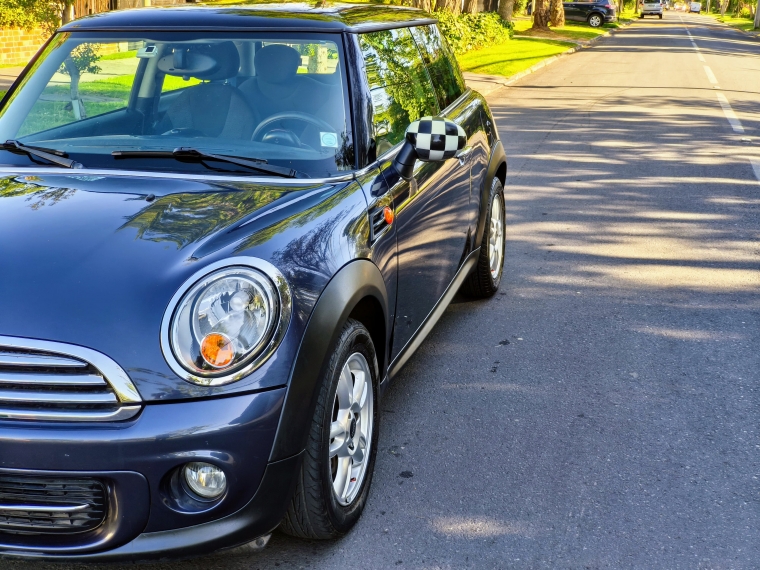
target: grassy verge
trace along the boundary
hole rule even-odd
[[[593,28],[585,24],[578,22],[568,23],[564,26],[560,27],[552,27],[547,35],[547,32],[536,33],[537,36],[555,38],[559,40],[565,39],[577,41],[587,41],[605,34],[611,29],[618,28],[620,24],[616,23],[605,24],[599,28]],[[513,22],[516,36],[528,36],[533,34],[530,29],[533,21],[529,18],[515,18]]]
[[[459,62],[463,71],[509,77],[526,69],[547,58],[563,52],[574,45],[570,43],[558,41],[527,38],[515,38],[500,45],[469,52],[458,57]]]
[[[722,16],[719,14],[704,14],[716,19],[717,21],[725,23],[732,27],[748,32],[753,32],[760,33],[754,29],[754,20],[751,18],[730,16],[729,14]]]

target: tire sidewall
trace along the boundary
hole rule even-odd
[[[376,456],[379,430],[379,418],[377,366],[376,354],[368,331],[360,323],[355,323],[352,331],[335,350],[339,353],[334,361],[337,365],[330,369],[329,385],[324,413],[322,420],[323,432],[320,453],[321,460],[320,471],[323,495],[328,517],[333,528],[340,534],[348,532],[360,516],[366,503],[373,474]],[[352,503],[346,506],[342,505],[338,502],[332,487],[332,476],[329,459],[330,425],[332,418],[332,408],[338,385],[338,380],[344,365],[350,356],[357,352],[363,355],[369,364],[372,380],[373,402],[373,423],[368,463],[361,489]]]
[[[488,205],[488,212],[486,222],[486,227],[485,238],[483,243],[487,246],[490,242],[491,220],[493,204],[497,199],[500,203],[502,214],[502,228],[501,259],[502,265],[495,279],[489,270],[488,274],[491,281],[491,285],[494,291],[499,288],[503,273],[505,263],[506,235],[506,211],[502,184],[498,178],[494,178],[491,188]]]

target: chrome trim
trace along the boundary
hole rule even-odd
[[[104,378],[98,375],[86,374],[77,375],[75,374],[67,374],[21,373],[6,372],[0,371],[0,387],[4,384],[24,384],[32,386],[44,385],[45,386],[98,386],[107,387],[108,385]]]
[[[35,512],[58,513],[74,513],[92,508],[90,504],[68,505],[15,505],[17,504],[7,505],[0,504],[0,511],[23,512]]]
[[[0,336],[0,348],[20,349],[41,351],[76,357],[89,363],[102,373],[107,382],[117,395],[119,401],[123,403],[138,403],[143,401],[138,391],[125,371],[114,361],[100,352],[81,346],[43,340],[4,336]]]
[[[123,406],[109,410],[57,410],[39,409],[33,410],[11,409],[0,408],[0,420],[29,420],[48,421],[71,422],[114,422],[127,420],[137,415],[142,408],[138,405],[133,406]]]
[[[40,354],[29,354],[6,352],[0,351],[0,366],[21,367],[69,368],[87,367],[87,363],[82,361],[61,356],[44,355]]]
[[[168,364],[178,376],[191,383],[204,386],[216,386],[228,384],[246,377],[260,367],[274,352],[284,337],[290,323],[292,310],[292,299],[288,284],[281,272],[269,262],[253,257],[240,256],[217,261],[196,272],[184,282],[171,299],[164,313],[162,321],[160,335],[161,349]],[[199,281],[206,278],[215,271],[236,266],[256,269],[272,282],[279,298],[279,313],[272,338],[261,352],[249,363],[238,371],[222,376],[206,377],[191,373],[182,366],[176,358],[171,347],[170,331],[173,315],[182,297]]]
[[[101,393],[56,392],[46,392],[15,390],[4,390],[0,389],[0,402],[4,403],[29,403],[52,404],[118,404],[117,396],[111,392]]]
[[[203,175],[191,173],[173,173],[83,168],[73,170],[56,167],[6,167],[0,166],[0,175],[7,175],[24,176],[29,174],[36,175],[48,175],[78,177],[93,176],[143,178],[158,179],[174,179],[190,181],[199,180],[217,182],[241,182],[285,185],[304,186],[316,184],[332,184],[349,181],[355,178],[354,172],[329,178],[312,178],[286,179],[273,176],[266,177],[256,176],[235,176]]]

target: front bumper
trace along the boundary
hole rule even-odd
[[[279,522],[291,492],[293,475],[300,464],[300,456],[269,464],[269,459],[282,408],[285,388],[227,398],[147,406],[136,419],[122,424],[63,426],[0,421],[0,473],[44,475],[52,477],[85,476],[98,479],[107,487],[109,508],[104,523],[95,531],[53,540],[48,536],[15,535],[0,531],[0,556],[92,560],[129,560],[194,555],[247,542],[271,531]],[[172,474],[188,461],[207,461],[224,468],[229,488],[222,500],[207,507],[190,509],[172,499],[169,481]]]

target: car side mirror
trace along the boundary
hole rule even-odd
[[[393,166],[402,178],[408,180],[412,178],[416,160],[428,162],[444,161],[455,156],[466,146],[467,138],[464,129],[454,122],[443,118],[427,116],[411,123],[405,132],[405,141],[393,162]]]

